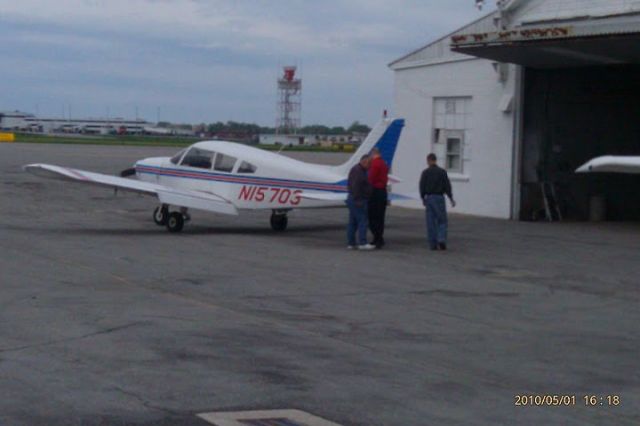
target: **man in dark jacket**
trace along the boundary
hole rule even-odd
[[[387,189],[388,181],[389,168],[385,161],[382,157],[378,148],[373,148],[371,152],[371,164],[368,173],[368,178],[373,190],[368,209],[369,219],[369,226],[373,236],[372,244],[379,249],[383,247],[385,243],[384,238],[385,218],[388,199]]]
[[[419,186],[421,197],[426,208],[426,219],[429,245],[432,250],[447,250],[447,239],[448,223],[445,198],[445,194],[450,200],[453,207],[457,206],[453,198],[451,185],[446,171],[437,165],[437,159],[436,155],[432,153],[427,158],[428,168],[423,171],[421,177]]]
[[[367,173],[370,163],[370,159],[367,154],[361,158],[360,162],[351,169],[348,179],[348,193],[347,205],[349,209],[349,220],[347,233],[348,241],[348,249],[372,250],[376,247],[367,243],[368,211],[368,202],[371,196],[372,188],[368,180]],[[356,243],[356,233],[358,233],[358,240]]]

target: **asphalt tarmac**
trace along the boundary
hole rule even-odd
[[[142,157],[171,154],[174,149],[160,148],[0,144],[0,425],[207,425],[195,415],[202,412],[277,409],[300,409],[345,426],[446,425],[635,425],[640,424],[640,224],[524,223],[456,216],[451,219],[449,252],[427,251],[422,211],[392,208],[389,213],[386,250],[366,253],[345,251],[344,210],[294,211],[286,233],[274,234],[268,226],[269,213],[254,213],[232,218],[196,212],[182,234],[172,235],[152,223],[153,198],[41,179],[22,172],[22,164],[44,162],[115,174]],[[576,396],[571,406],[516,406],[517,396]],[[319,162],[341,162],[340,155],[303,154]],[[596,396],[593,406],[586,406],[584,396]]]

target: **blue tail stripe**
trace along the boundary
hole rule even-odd
[[[391,167],[395,154],[402,130],[404,126],[405,122],[403,119],[396,119],[391,123],[375,146],[380,152],[382,157],[389,167]]]

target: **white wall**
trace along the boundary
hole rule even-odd
[[[420,173],[426,167],[425,160],[428,153],[434,151],[433,138],[434,97],[471,97],[471,114],[466,135],[464,170],[461,175],[450,174],[455,198],[458,203],[457,212],[499,218],[511,218],[511,208],[513,130],[516,105],[514,96],[511,113],[499,112],[499,107],[505,96],[514,95],[516,68],[510,65],[507,83],[500,83],[491,62],[483,59],[465,60],[411,68],[396,68],[395,79],[396,116],[406,119],[406,123],[394,162],[393,173],[403,179],[402,183],[394,185],[393,191],[417,196]],[[422,206],[417,200],[406,204],[415,207]],[[444,157],[439,162],[444,164]]]

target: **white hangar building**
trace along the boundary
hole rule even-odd
[[[395,75],[396,114],[407,120],[393,169],[404,181],[393,188],[397,192],[415,194],[427,153],[434,152],[449,172],[458,204],[457,212],[491,217],[530,220],[543,217],[586,220],[596,208],[612,220],[640,220],[640,175],[575,174],[574,170],[591,158],[602,155],[640,155],[640,0],[500,0],[496,11],[389,64]]]

